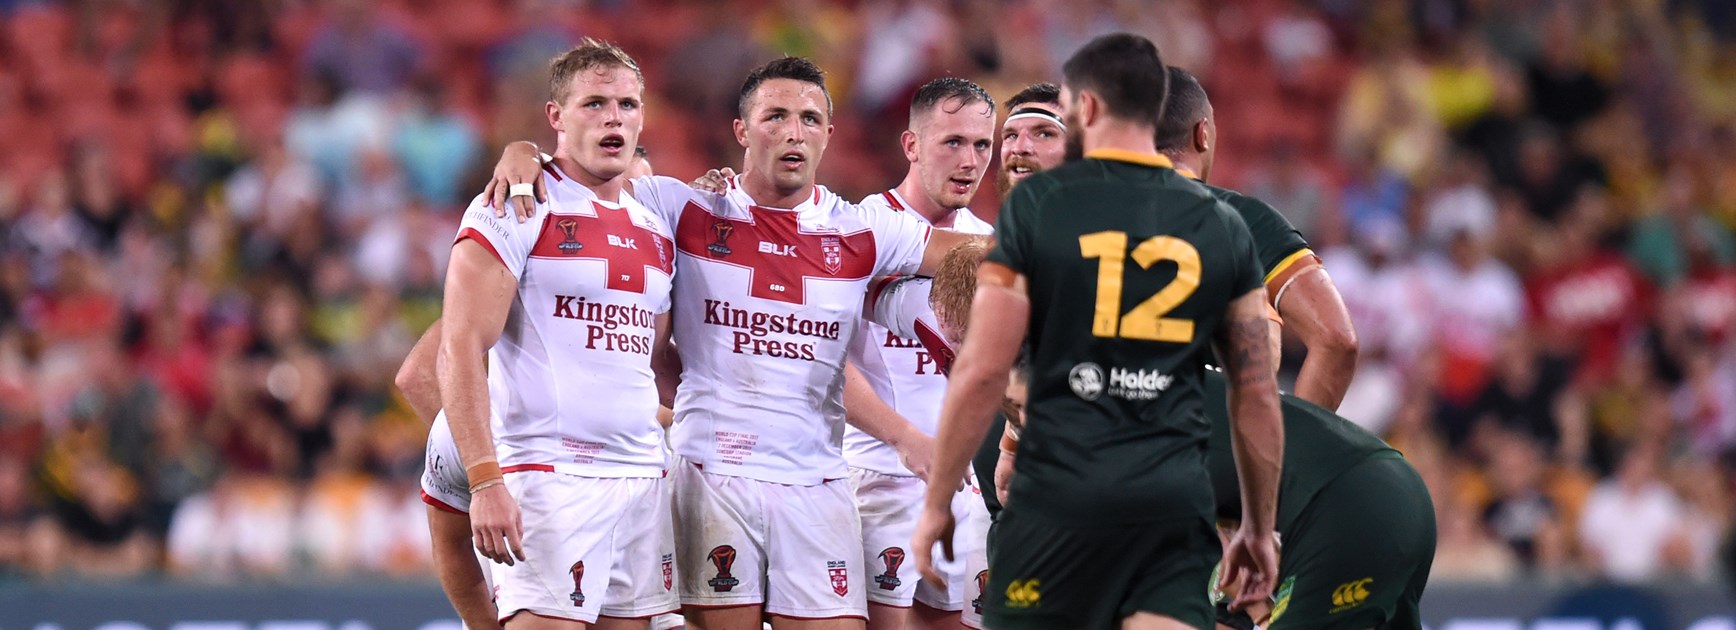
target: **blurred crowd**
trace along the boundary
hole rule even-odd
[[[425,428],[390,387],[398,362],[440,309],[441,277],[457,218],[508,140],[553,141],[543,114],[546,60],[588,34],[617,41],[640,60],[649,83],[646,144],[655,170],[684,179],[741,157],[728,128],[744,71],[778,53],[809,55],[828,70],[839,114],[820,180],[851,198],[891,187],[905,169],[896,141],[913,87],[941,73],[972,77],[1003,99],[1031,80],[1055,80],[1060,60],[1095,34],[1128,29],[1154,38],[1170,62],[1195,71],[1211,93],[1222,137],[1214,180],[1272,202],[1309,237],[1341,289],[1359,331],[1361,365],[1341,414],[1387,437],[1425,473],[1442,523],[1436,580],[1716,580],[1736,561],[1736,79],[1736,5],[1716,0],[827,0],[83,0],[0,0],[0,404],[0,579],[81,579],[168,575],[195,580],[427,575],[430,554],[417,486]],[[986,186],[973,206],[991,218],[998,201]]]

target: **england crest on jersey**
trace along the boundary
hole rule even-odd
[[[821,241],[821,247],[823,255],[823,265],[828,273],[835,275],[840,271],[842,262],[842,251],[841,238],[836,236],[822,236]]]

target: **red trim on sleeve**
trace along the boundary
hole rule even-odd
[[[539,472],[555,472],[555,468],[551,465],[543,464],[519,464],[503,467],[501,470],[503,474],[507,473],[526,472],[532,471]]]
[[[556,181],[563,181],[563,177],[553,165],[552,162],[542,164],[543,170],[552,176],[553,176]]]
[[[866,310],[871,313],[874,310],[886,288],[893,284],[894,282],[903,277],[901,274],[892,274],[894,275],[885,276],[873,282],[870,286],[866,301]]]
[[[506,265],[504,259],[498,252],[493,244],[483,236],[481,232],[472,227],[464,227],[454,241],[454,245],[466,239],[471,239],[483,246],[488,252],[504,265]]]
[[[424,489],[421,493],[422,501],[427,504],[443,511],[468,517],[468,513],[458,509],[428,494]]]

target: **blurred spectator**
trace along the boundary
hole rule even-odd
[[[1599,385],[1613,372],[1620,350],[1640,334],[1651,300],[1650,287],[1624,256],[1600,242],[1601,228],[1610,216],[1606,198],[1599,189],[1582,188],[1570,214],[1561,218],[1550,247],[1535,247],[1538,257],[1527,284],[1530,319],[1542,337],[1547,354],[1573,361],[1578,366],[1576,377]]]
[[[1423,205],[1424,232],[1430,244],[1437,247],[1445,246],[1454,234],[1463,231],[1492,234],[1495,227],[1497,210],[1495,200],[1490,192],[1486,168],[1474,154],[1455,151],[1437,185],[1437,189]]]
[[[1303,234],[1317,247],[1343,242],[1343,235],[1336,232],[1341,228],[1335,207],[1331,205],[1327,185],[1317,167],[1301,156],[1299,147],[1287,142],[1278,146],[1271,154],[1264,168],[1257,173],[1247,189],[1248,194],[1272,204]]]
[[[289,153],[278,135],[267,133],[262,136],[253,160],[233,175],[225,187],[227,208],[241,223],[251,239],[280,239],[290,230],[301,215],[318,212],[323,189],[318,172]]]
[[[51,571],[55,559],[47,555],[53,552],[53,525],[31,495],[27,467],[16,459],[0,455],[0,579],[32,574],[42,574]]]
[[[289,487],[274,479],[227,471],[210,491],[193,496],[182,502],[176,510],[167,539],[168,569],[181,578],[219,582],[240,577],[271,577],[283,575],[293,569],[295,509],[293,494]]]
[[[1519,169],[1516,187],[1534,216],[1545,221],[1553,221],[1574,202],[1585,184],[1601,184],[1603,177],[1600,167],[1570,152],[1558,130],[1540,123],[1525,126],[1521,131],[1517,164]]]
[[[1575,16],[1568,4],[1557,5],[1545,25],[1541,52],[1527,70],[1533,109],[1540,117],[1558,128],[1569,129],[1598,113],[1608,102],[1608,90],[1588,69],[1582,44],[1573,31]]]
[[[475,167],[481,154],[480,140],[475,126],[452,108],[445,85],[434,77],[426,77],[418,81],[403,116],[399,120],[394,146],[395,157],[402,163],[414,193],[425,204],[437,207],[447,207],[468,201],[460,195],[460,186]],[[372,208],[372,212],[382,212],[388,208]]]
[[[1420,277],[1432,303],[1426,311],[1440,362],[1440,381],[1436,384],[1445,404],[1461,408],[1470,403],[1487,382],[1501,341],[1523,323],[1523,296],[1518,280],[1510,268],[1488,256],[1488,234],[1463,229],[1450,237],[1446,255],[1427,255],[1421,263]],[[1465,435],[1455,435],[1453,443],[1458,445]]]
[[[328,73],[337,78],[339,91],[359,91],[384,94],[393,92],[406,85],[424,56],[415,41],[402,29],[381,13],[380,4],[367,0],[328,0],[330,14],[313,38],[306,53],[306,67],[311,74]]]
[[[1567,548],[1567,534],[1562,522],[1561,510],[1544,493],[1544,475],[1547,465],[1546,452],[1539,443],[1523,433],[1501,432],[1499,437],[1491,440],[1490,479],[1494,488],[1494,501],[1483,511],[1483,519],[1496,539],[1507,544],[1524,567],[1534,570],[1538,567],[1559,567],[1563,565]]]
[[[1658,449],[1651,442],[1641,441],[1625,455],[1615,477],[1600,484],[1592,494],[1584,507],[1578,526],[1580,539],[1592,567],[1599,575],[1619,582],[1636,582],[1658,577],[1669,568],[1666,563],[1673,545],[1682,545],[1686,516],[1681,501],[1670,487],[1658,476]]]
[[[1364,223],[1352,241],[1356,246],[1327,250],[1323,255],[1334,283],[1338,286],[1358,333],[1360,351],[1356,375],[1338,412],[1372,432],[1382,433],[1405,393],[1404,380],[1427,339],[1426,315],[1432,300],[1414,266],[1404,258],[1408,245],[1403,225],[1394,218]]]
[[[1736,263],[1736,238],[1732,237],[1729,226],[1722,225],[1711,219],[1695,201],[1695,185],[1691,174],[1684,167],[1671,168],[1663,184],[1661,209],[1636,222],[1627,253],[1637,266],[1659,285],[1670,286],[1680,282],[1692,272],[1727,268]]]

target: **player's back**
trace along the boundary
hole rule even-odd
[[[1012,492],[1055,517],[1096,522],[1144,522],[1210,513],[1211,501],[1203,465],[1208,427],[1201,413],[1201,376],[1210,343],[1230,301],[1260,286],[1261,280],[1247,228],[1231,209],[1219,203],[1205,188],[1173,171],[1162,158],[1117,152],[1105,158],[1076,161],[1026,180],[1014,192],[997,227],[1001,245],[989,257],[1027,276],[1031,307],[1029,330],[1033,364],[1028,420]]]
[[[1341,473],[1373,456],[1381,454],[1398,457],[1398,453],[1378,437],[1335,413],[1291,395],[1280,395],[1285,439],[1282,474],[1279,486],[1278,532],[1288,532],[1314,495]],[[1227,380],[1221,372],[1209,370],[1205,378],[1206,415],[1213,428],[1208,450],[1208,468],[1215,490],[1218,517],[1240,519],[1240,487],[1231,445],[1231,427],[1227,401]]]

